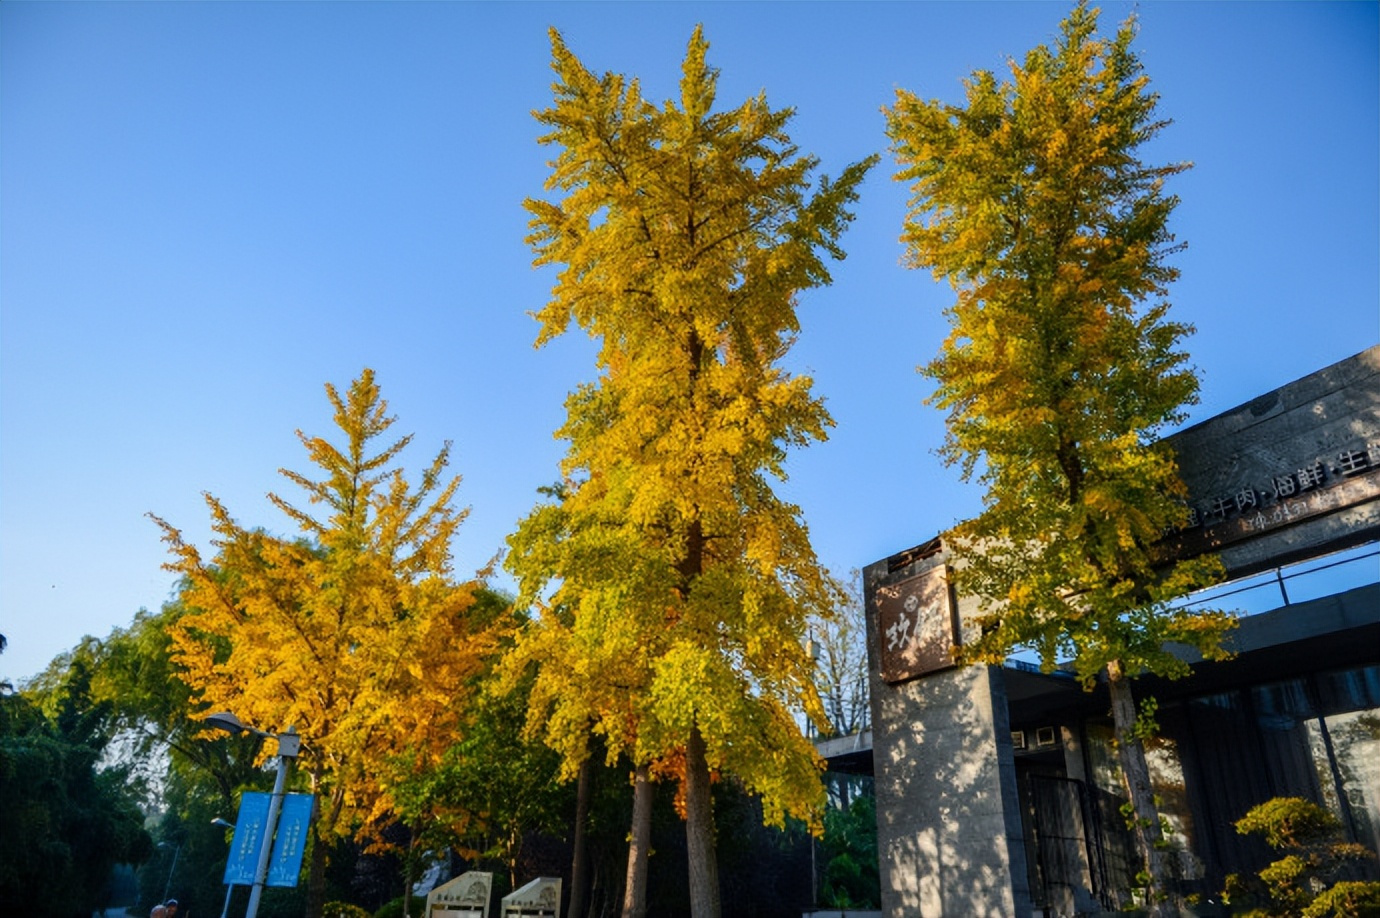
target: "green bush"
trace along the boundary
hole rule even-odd
[[[359,906],[342,902],[328,902],[323,909],[322,918],[371,918],[370,912]]]
[[[402,918],[403,912],[403,897],[398,897],[384,905],[374,913],[374,918]],[[425,913],[426,897],[412,896],[411,901],[411,907],[408,913],[415,918],[421,918]]]
[[[1345,881],[1338,883],[1317,897],[1303,912],[1304,918],[1377,918],[1380,914],[1380,883]]]
[[[829,809],[824,816],[825,833],[821,847],[824,867],[821,887],[819,891],[820,903],[832,908],[875,908],[880,901],[880,883],[877,863],[875,801],[871,796],[860,796],[854,800],[848,809]]]
[[[1268,845],[1285,855],[1259,871],[1255,878],[1243,878],[1234,874],[1228,877],[1223,900],[1235,906],[1256,906],[1243,914],[1243,918],[1363,918],[1380,918],[1380,882],[1343,881],[1340,876],[1351,867],[1375,857],[1366,847],[1341,840],[1340,821],[1323,807],[1302,798],[1275,798],[1253,808],[1234,825],[1240,834],[1262,834]]]

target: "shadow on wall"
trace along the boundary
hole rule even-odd
[[[1029,914],[1028,897],[1014,886],[1025,883],[1024,850],[1009,834],[1005,813],[1016,813],[1014,761],[998,755],[996,737],[1008,734],[1004,698],[993,698],[1003,691],[999,673],[981,666],[942,672],[897,685],[881,685],[874,688],[878,720],[889,726],[879,733],[876,747],[879,847],[883,876],[883,912],[893,915],[963,915],[978,918],[1007,918]]]

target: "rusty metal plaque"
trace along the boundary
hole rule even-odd
[[[954,666],[953,653],[956,642],[955,612],[945,566],[939,565],[928,571],[895,584],[876,587],[873,599],[877,621],[877,634],[881,675],[886,682],[898,682]]]

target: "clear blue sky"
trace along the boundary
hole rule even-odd
[[[531,267],[521,200],[542,193],[546,159],[531,112],[550,101],[547,26],[555,25],[590,68],[638,74],[651,98],[669,98],[692,26],[703,21],[726,106],[764,89],[773,105],[797,108],[791,135],[831,173],[885,146],[881,111],[898,87],[956,102],[962,77],[1050,39],[1069,6],[1061,3],[803,3],[523,4],[0,3],[0,631],[10,638],[0,677],[28,678],[86,634],[101,636],[167,599],[172,582],[150,510],[206,548],[205,490],[220,496],[243,524],[287,528],[263,494],[293,491],[275,470],[308,468],[293,431],[331,432],[323,382],[343,384],[373,366],[403,430],[417,434],[406,463],[415,469],[450,439],[470,516],[456,545],[461,571],[483,566],[556,472],[564,394],[593,373],[590,343],[572,338],[534,351],[535,321],[553,277]],[[1203,378],[1200,420],[1372,345],[1380,338],[1380,156],[1376,3],[1143,3],[1139,47],[1166,116],[1174,120],[1147,156],[1197,163],[1172,186],[1183,199],[1173,226],[1190,248],[1177,259],[1176,315],[1199,328],[1189,345]],[[949,291],[899,264],[904,192],[888,159],[866,182],[833,287],[805,295],[792,367],[812,374],[838,425],[830,440],[793,455],[782,494],[802,506],[822,561],[842,574],[924,540],[977,508],[980,496],[932,457],[943,428],[914,369],[938,348]],[[1104,32],[1133,9],[1120,1],[1104,5]]]

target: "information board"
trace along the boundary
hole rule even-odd
[[[295,887],[298,882],[313,806],[313,797],[309,794],[287,794],[283,797],[266,882],[268,886]],[[267,793],[247,791],[243,793],[223,880],[225,884],[253,886],[272,795]]]

